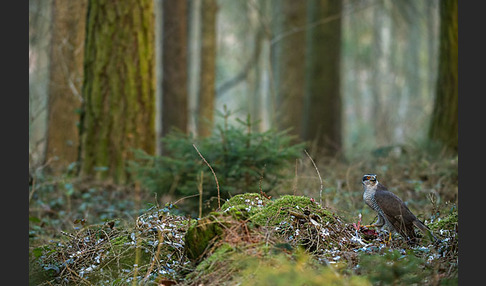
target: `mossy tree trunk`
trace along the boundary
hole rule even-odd
[[[305,29],[306,19],[306,1],[283,0],[276,3],[274,16],[274,29],[272,53],[272,62],[274,74],[274,88],[276,96],[276,124],[279,130],[285,130],[291,128],[289,134],[294,135],[298,138],[302,138],[302,125],[304,102],[305,66],[305,53],[306,43],[305,39],[306,33]]]
[[[81,106],[82,99],[81,95],[82,81],[86,15],[87,1],[70,1],[54,0],[53,5],[53,24],[51,46],[51,60],[49,89],[48,122],[46,156],[50,162],[49,167],[56,174],[63,171],[68,165],[78,159],[79,135],[78,125],[79,121],[78,110]],[[57,158],[57,160],[49,160],[53,158]]]
[[[206,137],[211,135],[213,125],[215,93],[216,71],[216,17],[218,8],[216,0],[203,0],[201,10],[201,47],[200,84],[198,110],[197,132],[199,136]]]
[[[340,90],[340,65],[341,43],[341,18],[342,2],[331,0],[313,0],[308,2],[308,23],[309,27],[307,31],[306,75],[305,93],[306,101],[304,115],[304,140],[312,142],[316,152],[331,155],[340,150],[342,145],[341,132],[341,120],[342,106]]]
[[[187,33],[187,27],[188,23],[187,16],[187,1],[164,0],[162,7],[163,20],[162,53],[162,69],[163,76],[161,90],[162,88],[162,138],[175,128],[183,132],[187,132],[188,124],[188,82],[187,49],[188,42]],[[162,145],[162,154],[166,153]]]
[[[142,149],[152,155],[155,148],[155,130],[154,126],[155,108],[154,39],[154,21],[153,0],[133,1],[111,1],[93,0],[88,3],[88,10],[84,61],[83,108],[81,119],[81,174],[94,176],[100,179],[108,178],[119,184],[130,180],[126,167],[127,161],[132,158],[132,148]]]
[[[440,3],[440,25],[439,60],[438,73],[436,89],[436,95],[429,133],[429,139],[439,143],[448,151],[457,153],[458,143],[458,0],[442,0]]]

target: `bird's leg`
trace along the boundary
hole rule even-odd
[[[369,228],[374,227],[372,228],[378,227],[382,227],[384,224],[384,220],[382,216],[380,215],[378,215],[378,218],[376,222],[369,225],[364,225],[363,227]]]
[[[386,234],[387,232],[388,234],[389,235],[383,234],[384,238],[383,236],[383,242],[384,242],[386,246],[390,246],[390,245],[392,241],[392,232],[387,230],[385,230]],[[388,238],[385,237],[388,236]]]
[[[362,227],[369,228],[373,228],[377,226],[375,224],[371,224],[369,225],[364,225],[360,227]]]

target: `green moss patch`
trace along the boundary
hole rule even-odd
[[[319,223],[328,223],[337,222],[333,214],[327,210],[323,208],[309,197],[301,196],[285,195],[269,204],[253,217],[252,221],[261,225],[270,226],[276,226],[292,219],[298,219],[313,218],[313,220]]]
[[[203,257],[209,257],[215,253],[221,245],[226,244],[238,249],[250,247],[255,253],[262,252],[254,247],[262,242],[276,252],[291,252],[295,249],[302,247],[313,254],[318,255],[326,259],[339,256],[337,249],[342,249],[346,250],[357,246],[357,242],[353,240],[354,230],[343,222],[338,216],[323,208],[312,199],[304,196],[287,195],[273,201],[267,199],[258,194],[237,195],[222,206],[221,212],[215,212],[193,224],[186,234],[186,248],[187,256],[197,264]],[[279,248],[278,245],[285,245],[287,248]],[[245,215],[237,215],[241,212]]]
[[[258,193],[246,193],[244,194],[240,194],[233,197],[224,203],[221,207],[221,211],[225,213],[229,213],[237,218],[242,219],[246,219],[254,215],[259,212],[272,201]]]
[[[269,204],[253,217],[252,221],[257,224],[265,227],[275,235],[282,238],[293,247],[303,247],[307,250],[317,255],[321,255],[332,259],[340,255],[334,249],[341,249],[346,250],[355,247],[359,244],[354,236],[355,232],[352,227],[344,223],[338,216],[323,208],[311,198],[302,196],[285,195]]]
[[[246,193],[244,194],[240,194],[233,197],[226,201],[221,207],[221,209],[223,212],[228,210],[229,208],[240,205],[245,205],[251,207],[249,210],[256,209],[257,211],[262,208],[266,206],[270,201],[270,200],[260,194],[256,193]]]
[[[192,223],[188,229],[184,237],[185,244],[186,254],[188,258],[194,261],[200,260],[211,245],[215,242],[217,238],[223,234],[223,227],[230,222],[225,222],[225,218],[217,214],[212,214]]]
[[[433,222],[428,225],[429,228],[435,231],[448,230],[448,231],[455,230],[458,224],[458,214],[457,210],[455,210],[445,217],[441,218],[438,218]]]

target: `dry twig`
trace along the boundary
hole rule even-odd
[[[293,190],[293,194],[295,197],[297,189],[298,173],[297,169],[298,165],[298,159],[296,159],[295,164],[295,174],[292,188]]]
[[[211,166],[207,161],[202,155],[197,148],[195,144],[193,144],[193,146],[196,150],[199,155],[210,169],[213,174],[217,187],[218,197],[218,211],[220,208],[220,190],[219,185],[216,174]]]
[[[197,187],[199,195],[199,211],[198,218],[201,219],[202,217],[202,204],[203,186],[203,172],[202,170],[199,177],[198,175],[198,185]]]
[[[304,150],[304,151],[311,161],[313,165],[314,166],[319,178],[320,182],[320,190],[319,194],[320,200],[320,204],[322,207],[322,199],[323,183],[320,173],[315,163],[311,157],[305,149]]]

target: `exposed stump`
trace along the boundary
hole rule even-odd
[[[225,222],[225,218],[217,213],[213,213],[208,216],[201,219],[193,222],[188,229],[184,237],[186,254],[188,258],[192,261],[198,261],[203,258],[204,254],[209,248],[223,233],[223,227],[230,222]]]
[[[213,212],[201,219],[192,223],[186,233],[185,238],[185,247],[187,256],[191,261],[196,262],[200,261],[209,251],[214,244],[225,236],[233,234],[229,230],[234,228],[241,227],[239,221],[247,220],[262,210],[270,201],[270,200],[257,193],[247,193],[234,196],[223,204],[220,212]]]

